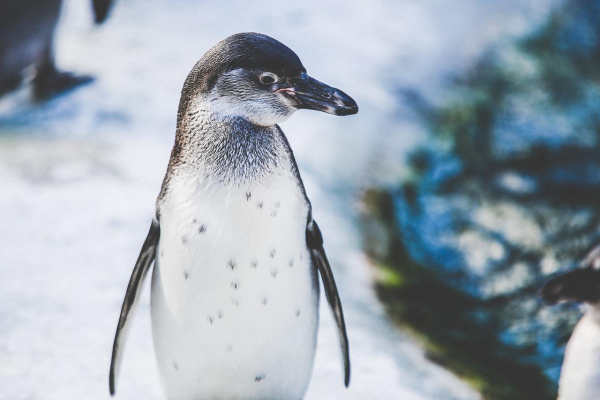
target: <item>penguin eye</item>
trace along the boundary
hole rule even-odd
[[[260,82],[264,85],[269,85],[274,83],[278,80],[277,76],[271,73],[263,73],[259,78]]]

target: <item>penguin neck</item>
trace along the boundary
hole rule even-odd
[[[173,168],[206,179],[215,180],[222,183],[243,183],[262,179],[275,172],[285,162],[287,154],[287,142],[283,137],[283,133],[277,125],[267,126],[259,126],[240,116],[220,113],[211,108],[209,102],[202,100],[188,103],[179,113],[175,146],[172,155]]]

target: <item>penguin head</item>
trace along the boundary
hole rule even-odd
[[[187,78],[182,94],[182,103],[190,102],[199,97],[208,104],[212,112],[229,117],[240,117],[262,126],[269,126],[285,121],[298,109],[312,109],[336,115],[350,115],[358,112],[358,107],[354,100],[340,90],[329,86],[308,76],[305,69],[297,55],[289,48],[271,37],[256,33],[240,33],[231,36],[217,44],[200,59]]]
[[[600,303],[600,245],[589,253],[585,260],[581,263],[581,267],[555,276],[548,280],[543,286],[540,291],[540,297],[549,304],[555,304],[559,302],[569,301],[582,302],[594,304]]]

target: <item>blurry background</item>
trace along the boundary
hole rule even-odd
[[[193,64],[216,42],[235,32],[256,31],[275,37],[296,51],[311,75],[349,93],[361,107],[358,116],[343,118],[301,111],[282,126],[291,142],[326,242],[346,312],[353,365],[352,386],[344,390],[335,327],[324,302],[317,360],[307,399],[554,399],[564,344],[580,314],[576,306],[543,307],[534,294],[547,275],[573,266],[600,236],[600,100],[600,6],[593,0],[462,0],[262,1],[118,0],[105,25],[94,27],[88,2],[66,0],[54,42],[58,68],[95,77],[94,82],[45,102],[33,102],[26,83],[0,100],[0,400],[43,399],[108,399],[108,371],[112,342],[123,295],[149,223],[174,139],[176,111],[182,84]],[[147,292],[126,349],[118,393],[119,398],[162,400],[152,347]]]

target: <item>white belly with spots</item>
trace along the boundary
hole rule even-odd
[[[305,230],[308,207],[299,188],[290,179],[289,175],[272,180],[268,186],[215,188],[195,183],[186,192],[181,184],[161,207],[161,235],[152,282],[152,314],[153,336],[161,377],[169,399],[174,400],[194,399],[301,399],[309,383],[315,353],[318,322],[318,288],[316,274],[311,265],[305,239]]]

